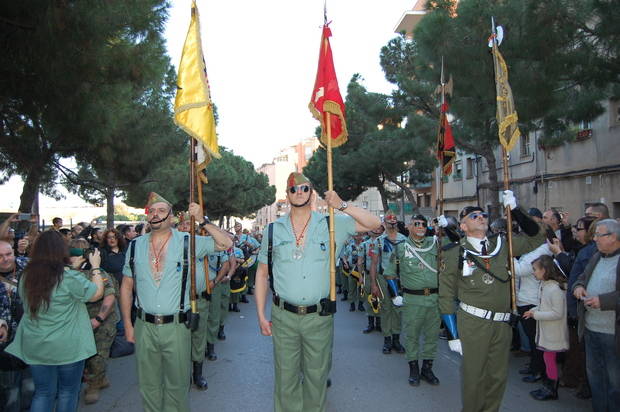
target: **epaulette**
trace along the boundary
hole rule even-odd
[[[457,242],[453,242],[448,244],[447,244],[442,247],[441,250],[443,251],[447,251],[459,245],[459,243]]]

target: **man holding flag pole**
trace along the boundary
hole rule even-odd
[[[275,412],[325,412],[328,376],[331,365],[333,340],[333,315],[336,311],[335,258],[348,238],[356,233],[374,230],[380,226],[380,220],[365,210],[347,204],[334,192],[331,171],[331,148],[346,142],[345,108],[338,87],[329,40],[331,32],[325,20],[322,34],[318,70],[310,105],[313,114],[321,120],[322,130],[321,140],[328,148],[328,191],[324,194],[330,213],[328,217],[311,210],[311,204],[314,191],[311,183],[302,173],[293,172],[287,180],[287,199],[291,206],[291,212],[268,226],[264,231],[256,277],[255,292],[259,325],[262,335],[273,336],[275,377],[274,408]],[[271,322],[265,315],[268,287],[272,290]],[[344,215],[334,216],[333,208],[338,208]]]

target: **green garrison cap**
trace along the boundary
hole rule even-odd
[[[160,195],[155,192],[150,192],[148,197],[146,206],[147,208],[151,206],[156,203],[162,202],[167,204],[172,207],[172,204],[167,200]]]
[[[308,178],[301,173],[296,172],[292,172],[289,176],[287,180],[287,189],[291,187],[292,187],[306,183],[311,185],[311,183]]]

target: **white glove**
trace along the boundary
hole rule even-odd
[[[450,340],[448,341],[449,347],[450,350],[458,353],[461,355],[463,355],[461,342],[460,339],[453,339],[455,340]]]
[[[516,199],[512,191],[510,190],[505,190],[503,193],[503,203],[504,207],[510,207],[510,210],[515,209],[517,206]]]
[[[449,224],[449,223],[444,215],[443,214],[439,216],[437,220],[439,227],[444,228],[448,226]]]
[[[394,305],[399,307],[403,305],[403,300],[402,296],[397,296],[393,298],[392,297],[392,301]]]

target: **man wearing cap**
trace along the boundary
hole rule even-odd
[[[235,234],[235,246],[239,248],[243,251],[244,257],[238,264],[242,264],[246,259],[249,262],[246,264],[248,277],[247,288],[243,293],[241,301],[245,303],[248,303],[247,299],[245,295],[248,294],[252,295],[254,285],[257,262],[250,265],[251,255],[257,255],[261,244],[252,236],[248,233],[243,233],[243,228],[240,222],[236,221],[234,226]]]
[[[123,272],[124,278],[121,288],[121,308],[127,341],[135,342],[139,387],[145,412],[179,411],[189,411],[190,364],[191,360],[191,332],[187,324],[190,307],[188,253],[189,236],[172,228],[172,204],[156,193],[150,193],[146,207],[147,218],[151,228],[151,232],[132,241],[127,252]],[[232,245],[231,240],[217,227],[206,220],[199,205],[191,203],[188,211],[206,230],[210,237],[196,236],[196,257],[201,258],[217,250],[224,250]],[[136,296],[137,317],[134,330],[130,316],[134,289]]]
[[[506,268],[509,254],[506,237],[498,234],[487,237],[488,227],[488,216],[479,206],[467,206],[460,212],[460,227],[466,236],[459,241],[443,248],[439,280],[439,308],[450,335],[449,345],[450,349],[462,354],[462,394],[463,412],[499,411],[506,384],[512,330],[511,325],[511,297],[510,274]],[[545,231],[523,211],[516,207],[516,200],[512,192],[508,190],[503,195],[503,206],[511,208],[513,218],[521,227],[523,234],[513,236],[513,256],[519,256],[533,250],[545,241]],[[455,314],[458,313],[458,328]]]
[[[351,301],[349,311],[355,311],[357,307],[362,312],[364,309],[360,292],[360,285],[363,275],[359,259],[363,253],[362,247],[363,233],[355,233],[351,242],[347,242],[344,248],[344,268],[349,274],[347,281],[348,296]]]
[[[331,365],[333,340],[333,306],[329,303],[330,287],[330,273],[329,230],[326,216],[312,211],[311,204],[313,189],[308,179],[300,173],[292,173],[287,180],[287,198],[291,206],[291,212],[277,220],[265,229],[259,257],[255,292],[260,330],[263,335],[273,336],[275,377],[274,408],[275,412],[325,412],[328,374]],[[335,191],[327,191],[324,196],[328,205],[345,213],[334,216],[335,252],[337,257],[346,239],[358,232],[363,232],[376,229],[380,224],[380,220],[367,211],[343,202]],[[264,311],[271,280],[273,295],[270,323]]]
[[[371,296],[371,287],[373,283],[370,272],[373,265],[372,258],[377,253],[378,249],[377,245],[378,241],[378,237],[382,234],[383,230],[381,225],[378,230],[368,232],[369,238],[361,243],[363,254],[359,257],[362,261],[359,266],[363,268],[364,282],[364,290],[366,297]],[[375,313],[369,299],[365,299],[364,304],[368,318],[368,327],[362,331],[367,334],[375,330],[381,332],[381,321],[380,312]],[[377,270],[378,260],[374,261],[374,272],[376,273]]]
[[[382,301],[380,314],[382,322],[381,327],[384,338],[384,342],[382,350],[383,354],[390,354],[394,348],[398,353],[406,352],[399,341],[401,330],[400,304],[402,305],[396,272],[390,272],[389,267],[390,259],[397,246],[406,241],[406,236],[398,232],[397,223],[397,218],[394,212],[389,211],[384,218],[383,225],[386,231],[377,239],[376,250],[371,261],[370,271],[371,281],[371,293]],[[393,345],[396,340],[396,346]]]

